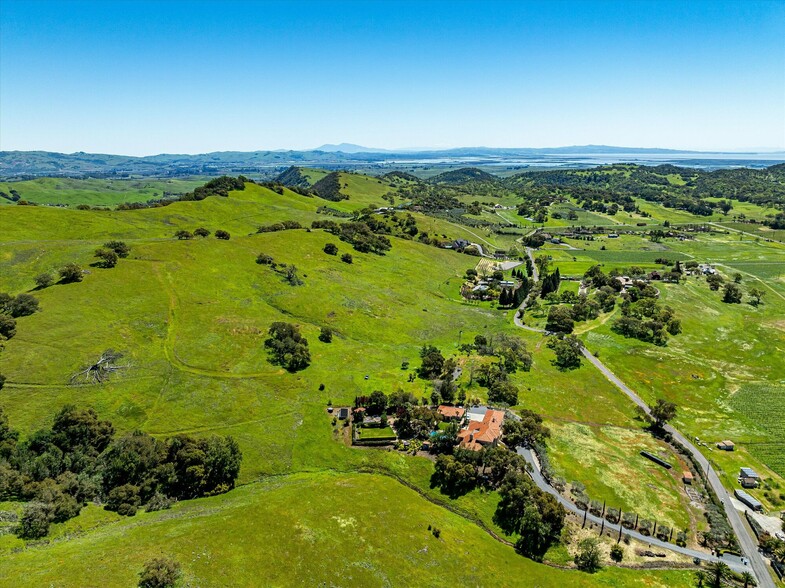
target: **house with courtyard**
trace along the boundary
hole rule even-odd
[[[459,445],[461,448],[478,451],[484,447],[489,447],[497,446],[502,436],[502,429],[504,418],[504,412],[483,406],[470,407],[466,412],[467,423],[458,434]]]

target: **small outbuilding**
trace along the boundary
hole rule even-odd
[[[737,499],[754,511],[762,511],[762,504],[756,499],[744,491],[736,489],[734,493]]]
[[[758,480],[760,479],[759,475],[751,468],[747,467],[740,468],[739,478],[750,478]]]
[[[759,482],[756,478],[742,477],[738,480],[743,488],[756,488],[759,486]]]
[[[725,440],[718,443],[717,444],[717,448],[724,451],[734,451],[735,449],[735,444],[730,440]]]
[[[341,407],[343,408],[340,408],[338,414],[338,418],[344,420],[344,419],[348,419],[349,415],[349,409],[345,407]]]
[[[691,485],[693,481],[693,475],[690,471],[686,470],[684,471],[683,472],[682,479],[684,484],[686,484]]]

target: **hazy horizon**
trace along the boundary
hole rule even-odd
[[[611,1],[503,2],[161,2],[34,1],[2,0],[0,8],[0,150],[31,150],[139,155],[208,153],[218,151],[309,150],[326,143],[353,143],[379,149],[431,150],[483,145],[500,148],[546,148],[595,144],[717,152],[759,152],[785,149],[785,3],[768,1],[732,2],[615,2]]]

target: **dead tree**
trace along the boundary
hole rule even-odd
[[[101,384],[107,381],[111,374],[126,368],[128,366],[116,364],[118,360],[123,357],[122,353],[109,349],[102,353],[96,362],[82,369],[71,376],[69,384],[87,383],[90,384]]]

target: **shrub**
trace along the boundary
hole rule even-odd
[[[204,238],[209,237],[210,233],[210,231],[205,228],[201,227],[200,227],[195,230],[194,231],[194,235],[198,237]]]
[[[347,253],[346,253],[341,256],[341,261],[348,264],[352,264],[353,262],[353,258],[351,254]]]
[[[139,588],[173,588],[182,575],[181,567],[179,563],[170,558],[161,557],[153,559],[145,563],[144,567],[140,575]]]
[[[610,554],[611,559],[619,564],[623,560],[624,552],[623,548],[618,544],[616,544],[611,547]]]
[[[256,263],[263,265],[272,265],[274,261],[273,257],[270,254],[260,253],[256,259]]]
[[[330,255],[337,255],[338,251],[338,247],[334,244],[332,243],[328,243],[324,246],[323,251],[326,253]]]
[[[328,343],[332,341],[333,332],[331,328],[327,327],[322,327],[318,338],[321,342]]]
[[[218,239],[224,240],[228,240],[230,239],[230,235],[227,231],[218,229],[220,230],[215,230],[215,237]]]
[[[55,281],[54,277],[50,272],[46,272],[40,274],[34,278],[37,287],[40,289],[46,288],[52,285]]]
[[[145,507],[146,512],[150,512],[162,510],[166,509],[170,509],[175,500],[157,492],[152,496],[148,502]]]
[[[116,266],[119,257],[115,251],[110,249],[99,248],[95,252],[95,256],[99,258],[100,261],[95,265],[105,268],[112,268]]]
[[[12,317],[2,313],[0,313],[0,340],[9,339],[13,337],[16,332],[16,320]]]
[[[73,263],[69,263],[59,269],[60,282],[66,283],[81,282],[83,278],[83,272],[81,267],[77,264]]]
[[[130,484],[126,484],[114,488],[109,492],[105,506],[106,510],[115,511],[122,515],[133,516],[141,502],[139,495],[139,488]]]
[[[130,251],[130,247],[124,242],[116,240],[112,240],[104,244],[104,248],[114,251],[120,258],[125,258],[129,255]]]
[[[178,230],[174,235],[176,239],[183,240],[189,240],[193,238],[193,234],[189,231],[185,230]]]
[[[14,318],[32,315],[39,310],[39,302],[35,297],[29,294],[23,293],[9,300],[4,306],[4,310]]]
[[[591,537],[581,541],[579,545],[579,550],[575,557],[575,561],[576,567],[580,570],[592,573],[600,569],[600,556],[599,543],[596,538]]]
[[[37,539],[45,536],[48,532],[50,520],[50,510],[49,506],[41,502],[32,502],[25,505],[17,530],[17,535],[23,539]]]

